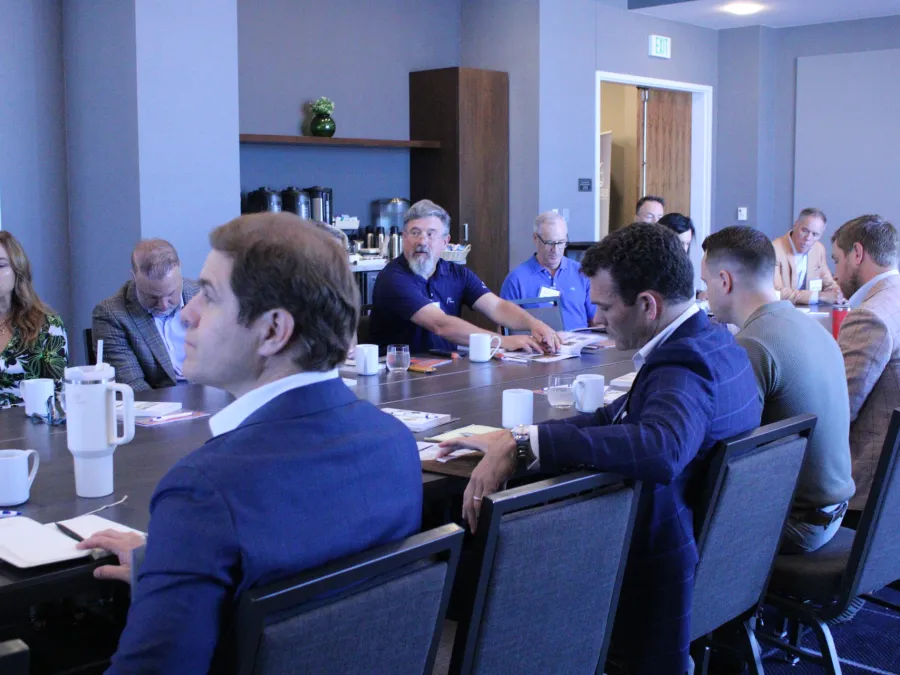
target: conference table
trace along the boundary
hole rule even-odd
[[[114,456],[114,493],[105,498],[87,499],[76,497],[72,458],[67,448],[65,426],[50,426],[30,421],[21,407],[0,411],[0,449],[36,449],[40,456],[40,467],[27,503],[16,508],[26,516],[45,524],[75,517],[128,497],[124,502],[100,512],[103,517],[146,532],[148,527],[150,498],[157,483],[178,460],[211,438],[207,416],[153,427],[137,427],[133,441],[118,448]],[[518,363],[494,360],[486,363],[472,363],[466,358],[454,359],[431,374],[383,371],[374,376],[359,376],[353,370],[341,369],[342,378],[356,381],[351,387],[358,397],[376,405],[452,415],[457,421],[415,435],[417,440],[470,424],[501,426],[502,392],[510,388],[540,390],[547,385],[550,374],[602,373],[609,380],[633,371],[632,352],[622,352],[611,348],[552,363]],[[112,583],[94,581],[91,572],[98,565],[111,563],[110,557],[96,561],[88,558],[30,569],[18,569],[0,560],[0,624],[12,622],[34,605],[85,592],[104,592]],[[198,385],[184,384],[169,388],[136,393],[136,400],[181,402],[184,409],[216,413],[234,400],[224,391]],[[426,508],[438,509],[463,493],[467,479],[422,471],[423,495]],[[535,393],[534,418],[536,422],[567,417],[576,413],[574,408],[563,410],[551,408],[546,397]]]

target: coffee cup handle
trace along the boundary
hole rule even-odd
[[[580,409],[582,407],[585,385],[582,380],[575,380],[573,387],[573,395],[575,399],[576,407]]]
[[[40,461],[40,457],[39,453],[35,450],[28,450],[29,455],[33,456],[34,460],[31,471],[29,472],[28,479],[28,486],[30,490],[30,488],[36,476],[39,467]]]
[[[108,392],[112,399],[112,406],[113,413],[109,418],[109,432],[110,444],[121,445],[129,442],[133,439],[135,432],[134,399],[134,393],[130,386],[124,384],[114,383],[108,384]],[[115,404],[116,392],[121,393],[123,404],[123,433],[121,437],[117,435],[116,423],[117,417],[115,413]]]
[[[500,336],[495,335],[491,337],[490,349],[491,349],[489,358],[493,358],[495,354],[499,351],[502,340]],[[494,346],[494,340],[498,340],[495,348]]]

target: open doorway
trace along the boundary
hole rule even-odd
[[[702,241],[711,232],[712,168],[712,87],[598,71],[596,81],[596,118],[597,122],[595,172],[595,232],[597,241],[610,232],[633,221],[636,200],[644,194],[656,194],[666,199],[668,212],[679,211],[693,218],[698,240]],[[694,247],[692,257],[696,256],[699,247]]]

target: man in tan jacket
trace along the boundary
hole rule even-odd
[[[820,240],[826,226],[826,216],[821,210],[814,208],[805,208],[800,213],[790,232],[774,240],[773,244],[776,255],[776,266],[774,278],[775,290],[779,292],[781,299],[804,305],[826,302],[830,303],[843,301],[843,297],[828,268],[826,251]]]
[[[897,269],[900,238],[894,226],[877,215],[864,215],[844,224],[833,235],[832,255],[836,265],[836,278],[844,294],[848,296],[851,309],[841,327],[838,340],[844,359],[850,402],[850,443],[853,476],[857,490],[850,503],[850,510],[859,511],[865,506],[893,409],[900,407],[900,274]],[[856,514],[848,516],[849,523]]]

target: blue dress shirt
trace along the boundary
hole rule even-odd
[[[467,267],[440,259],[432,276],[426,280],[412,271],[405,256],[401,255],[386,266],[378,275],[373,293],[373,305],[370,328],[372,342],[381,346],[392,344],[408,344],[411,352],[424,352],[430,349],[452,350],[456,347],[445,339],[412,322],[411,317],[426,305],[433,304],[448,315],[460,317],[462,305],[472,308],[475,302],[490,291],[484,283]]]
[[[551,275],[537,260],[534,254],[530,258],[509,273],[502,286],[500,296],[507,300],[541,297],[541,289],[546,288],[553,292],[558,292],[564,329],[569,331],[588,326],[595,313],[595,308],[590,299],[590,280],[581,273],[579,263],[564,256],[555,275]],[[534,307],[538,305],[527,305],[524,307]]]

